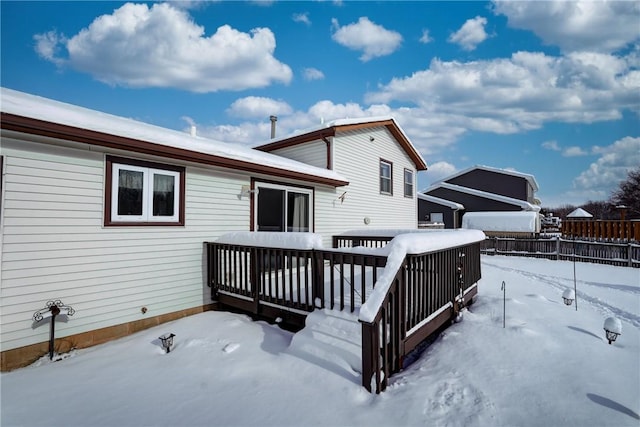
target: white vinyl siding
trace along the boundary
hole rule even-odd
[[[323,234],[325,244],[330,244],[330,236],[341,233],[347,230],[365,228],[417,228],[417,199],[404,197],[404,168],[415,172],[415,164],[385,127],[371,129],[361,129],[337,134],[333,141],[334,149],[334,170],[349,180],[349,185],[337,188],[316,188],[316,232]],[[379,183],[379,166],[381,158],[393,163],[393,196],[381,194]],[[346,192],[343,203],[337,198]],[[369,224],[365,225],[365,218],[369,218]]]
[[[105,161],[103,153],[50,146],[2,138],[5,168],[2,210],[2,229],[0,322],[2,326],[1,344],[3,351],[48,340],[49,328],[45,325],[32,329],[32,315],[50,300],[59,299],[77,311],[67,322],[56,323],[57,338],[199,306],[210,303],[210,289],[205,285],[204,272],[203,242],[212,241],[227,231],[249,231],[250,205],[248,198],[238,198],[242,186],[250,183],[249,177],[238,174],[186,166],[186,214],[184,227],[103,227]],[[142,314],[141,307],[147,307],[148,313]]]
[[[321,140],[308,142],[290,147],[287,147],[272,151],[271,153],[302,162],[317,167],[327,169],[327,146],[325,142]]]

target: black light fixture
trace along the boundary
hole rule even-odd
[[[571,289],[566,289],[563,293],[562,297],[565,304],[565,305],[569,306],[573,304],[573,302],[575,299],[575,292]]]
[[[173,344],[173,338],[176,336],[172,333],[167,333],[159,337],[160,341],[161,340],[162,347],[165,349],[166,353],[169,353]]]
[[[614,317],[610,317],[605,320],[604,328],[608,342],[611,344],[616,340],[619,335],[621,335],[622,326],[620,320]]]

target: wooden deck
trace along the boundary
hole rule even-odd
[[[371,248],[382,246],[391,239],[382,237],[342,238],[333,242],[341,248],[321,250],[308,250],[256,247],[206,242],[208,283],[211,288],[212,298],[224,306],[270,319],[276,319],[294,328],[303,327],[306,315],[316,309],[327,309],[357,313],[362,305],[370,296],[387,263],[387,257],[352,248],[354,244]],[[480,242],[435,252],[406,256],[373,322],[369,323],[362,322],[362,384],[370,391],[380,392],[386,387],[389,377],[402,369],[403,359],[421,342],[452,319],[464,304],[468,304],[477,292],[476,284],[480,277]]]

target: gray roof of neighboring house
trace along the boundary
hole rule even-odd
[[[519,172],[514,170],[504,169],[481,165],[476,165],[455,173],[443,179],[442,181],[447,181],[454,178],[465,174],[469,172],[477,169],[519,177],[526,179],[533,188],[534,192],[539,190],[539,187],[535,178],[533,175]]]
[[[496,194],[479,190],[473,189],[444,182],[438,182],[422,192],[427,193],[438,188],[443,188],[463,193],[498,201],[517,206],[527,211],[539,211],[541,207],[532,204],[526,201],[521,200]]]

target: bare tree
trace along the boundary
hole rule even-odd
[[[618,206],[623,205],[627,207],[627,219],[636,219],[640,218],[640,166],[634,170],[630,171],[626,180],[620,182],[618,189],[614,191],[610,199],[610,203],[614,206]]]

